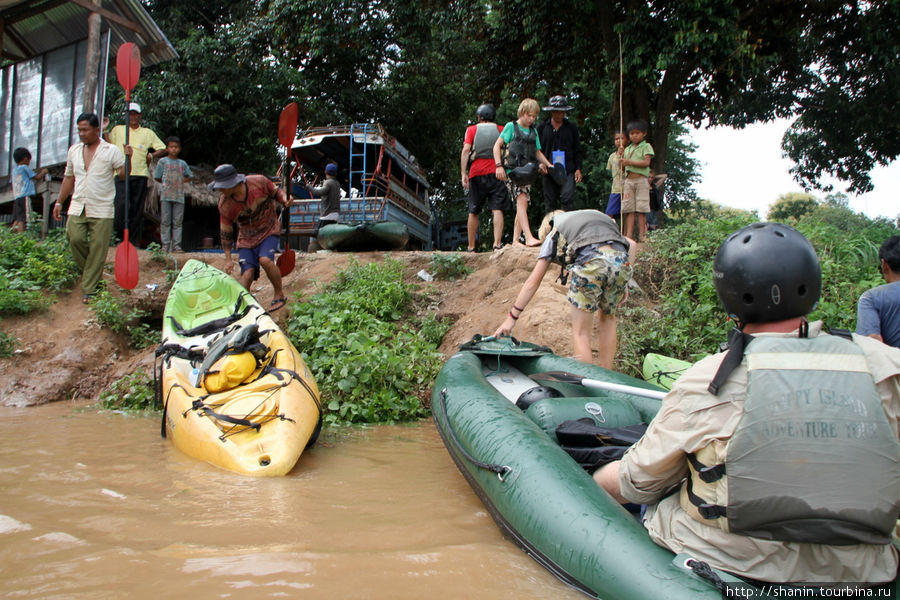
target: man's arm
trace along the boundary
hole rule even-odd
[[[63,178],[60,188],[53,210],[53,217],[55,221],[59,221],[61,218],[61,212],[62,204],[72,193],[74,189],[74,184],[75,180],[73,176],[68,175]]]
[[[468,143],[464,143],[462,149],[460,159],[461,181],[463,189],[467,191],[469,186],[468,171],[468,158],[473,144]]]
[[[606,464],[593,474],[593,478],[597,484],[613,497],[619,504],[624,504],[629,501],[622,496],[619,480],[621,461],[617,460]]]

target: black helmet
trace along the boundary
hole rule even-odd
[[[483,104],[478,107],[476,111],[476,115],[481,119],[485,121],[492,122],[496,119],[496,111],[495,107],[491,104]]]
[[[522,166],[513,169],[509,171],[508,176],[512,183],[518,186],[523,186],[532,184],[538,178],[539,170],[538,163],[530,162]]]
[[[556,398],[563,397],[563,394],[557,389],[550,386],[543,386],[537,385],[521,393],[516,402],[517,407],[524,411],[537,401],[549,398]]]
[[[778,321],[805,315],[813,309],[819,300],[821,289],[821,272],[819,262],[813,246],[800,232],[784,224],[764,222],[752,224],[732,234],[721,244],[714,261],[714,284],[719,298],[729,315],[741,324]]]

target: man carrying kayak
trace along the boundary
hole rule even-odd
[[[282,277],[274,259],[279,243],[281,228],[275,204],[290,205],[283,189],[277,189],[270,179],[262,175],[240,175],[231,164],[218,165],[214,172],[214,181],[209,184],[209,189],[221,192],[219,203],[221,244],[225,255],[224,271],[229,275],[233,271],[232,246],[237,247],[241,272],[239,281],[248,291],[252,282],[258,278],[260,267],[264,270],[273,286],[273,299],[268,309],[272,312],[283,307],[286,302],[282,287]],[[240,226],[235,244],[234,223]]]
[[[890,538],[897,519],[900,494],[900,352],[866,336],[823,333],[821,322],[808,323],[806,316],[818,303],[821,287],[820,265],[811,243],[796,230],[778,223],[755,223],[729,236],[718,249],[713,274],[718,297],[738,327],[729,336],[729,350],[701,360],[678,379],[642,438],[618,461],[609,463],[593,474],[596,481],[617,500],[648,505],[642,519],[652,540],[674,552],[689,555],[694,566],[706,565],[760,582],[819,585],[853,582],[871,585],[894,580],[899,560]]]

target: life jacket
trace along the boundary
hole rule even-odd
[[[553,220],[554,229],[548,234],[553,237],[554,251],[550,258],[551,262],[561,265],[560,281],[565,284],[567,280],[566,268],[575,263],[578,250],[588,245],[617,243],[623,245],[627,251],[629,247],[629,241],[620,234],[617,225],[610,217],[596,210],[588,209],[566,212],[555,216]]]
[[[813,339],[760,336],[749,340],[744,351],[748,374],[747,394],[737,428],[729,440],[715,440],[689,457],[689,475],[680,492],[681,507],[695,519],[726,531],[763,539],[836,545],[890,543],[900,504],[900,444],[886,416],[865,353],[853,341],[822,333]]]
[[[514,135],[507,145],[506,164],[506,169],[512,169],[526,165],[537,160],[537,149],[536,145],[537,133],[533,126],[527,134],[514,120],[513,124],[514,130]]]
[[[493,147],[500,133],[496,124],[491,122],[483,122],[478,124],[477,123],[475,136],[472,145],[468,160],[470,165],[476,159],[485,158],[493,160]]]
[[[247,380],[256,370],[267,355],[268,349],[261,341],[261,335],[266,332],[260,332],[256,323],[237,328],[226,334],[210,346],[199,369],[199,382],[209,393],[216,393],[233,388]]]

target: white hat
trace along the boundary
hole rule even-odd
[[[130,102],[128,105],[128,111],[133,112],[141,113],[141,107],[138,103],[134,102]]]

